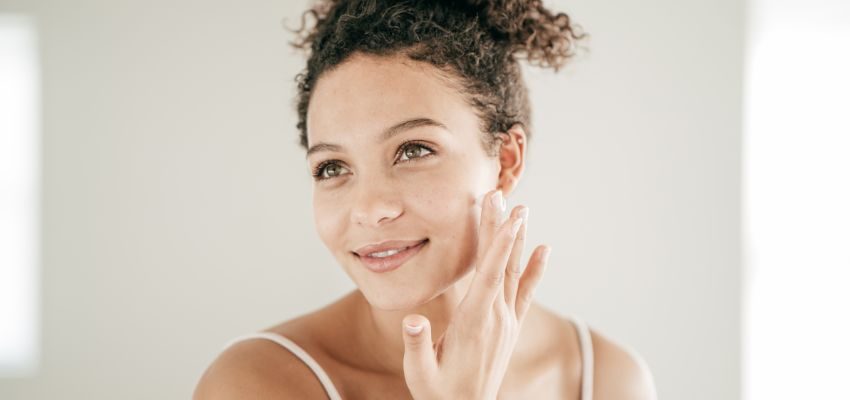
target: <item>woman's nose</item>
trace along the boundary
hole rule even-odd
[[[376,184],[365,185],[359,190],[354,199],[354,203],[351,208],[351,222],[366,227],[377,227],[393,220],[400,216],[403,210],[397,191],[392,190],[388,185]]]

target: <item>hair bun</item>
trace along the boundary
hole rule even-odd
[[[572,24],[569,16],[564,13],[554,13],[542,5],[541,0],[469,0],[469,4],[476,8],[482,21],[496,39],[508,43],[512,52],[527,60],[532,64],[544,67],[551,67],[557,70],[565,64],[568,59],[574,56],[578,41],[586,36],[578,25]]]

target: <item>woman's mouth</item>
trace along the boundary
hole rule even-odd
[[[405,262],[419,252],[430,240],[426,239],[418,243],[410,246],[369,253],[362,256],[356,253],[358,258],[364,265],[368,269],[373,272],[380,273],[391,271],[399,267]]]

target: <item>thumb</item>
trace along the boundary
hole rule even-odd
[[[424,384],[437,369],[436,358],[432,342],[430,321],[425,317],[418,314],[409,314],[403,320],[402,325],[403,337],[405,346],[404,361],[404,371],[405,379],[409,387],[419,386]]]

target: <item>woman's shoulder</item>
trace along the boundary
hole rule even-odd
[[[275,341],[250,339],[236,341],[225,348],[205,370],[194,391],[193,400],[269,397],[280,398],[320,398],[326,395],[324,388],[304,361]],[[304,348],[309,340],[309,333],[305,334],[305,324],[309,322],[309,315],[303,315],[260,331],[282,336],[295,342]]]
[[[313,379],[311,370],[298,358],[275,343],[267,340],[246,340],[234,344],[225,349],[209,366],[203,374],[194,391],[193,399],[222,399],[272,397],[281,398],[310,398],[323,395],[324,391],[318,382]]]
[[[572,342],[575,349],[581,354],[581,347],[582,335],[578,330],[586,328],[587,336],[590,340],[589,349],[592,356],[592,360],[586,360],[584,355],[572,358],[572,371],[578,370],[581,375],[583,363],[592,362],[593,390],[593,400],[619,399],[652,400],[656,399],[656,392],[652,375],[643,357],[632,348],[620,342],[590,325],[579,317],[568,317],[557,315],[560,323],[568,327],[568,331],[572,331],[568,340]]]
[[[556,344],[557,348],[550,350],[561,355],[562,369],[566,382],[573,387],[580,387],[584,364],[589,361],[592,365],[593,387],[593,400],[621,399],[652,400],[657,399],[653,378],[647,364],[639,353],[589,324],[579,316],[563,315],[535,303],[537,310],[536,317],[556,329],[549,329],[549,333],[561,336],[547,341]],[[580,330],[586,328],[588,334],[586,338],[590,338],[589,349],[592,354],[592,359],[588,361],[582,351],[582,336]]]
[[[652,373],[642,356],[630,347],[620,343],[595,329],[590,328],[594,358],[594,399],[600,400],[628,398],[638,400],[655,400],[657,396]]]

